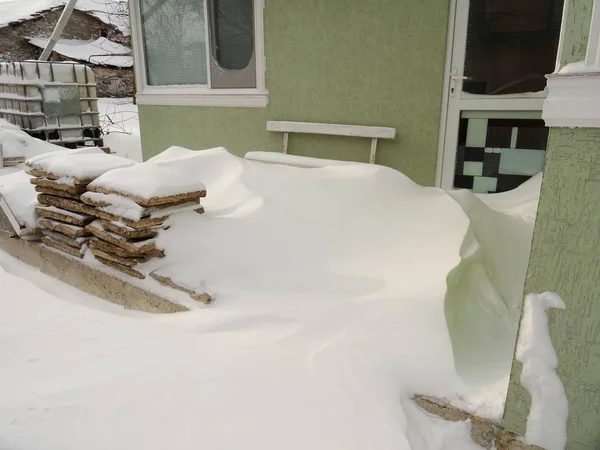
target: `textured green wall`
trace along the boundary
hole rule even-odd
[[[579,128],[575,129],[557,128],[551,129],[540,201],[533,239],[525,293],[550,291],[557,292],[567,305],[566,310],[551,310],[549,324],[551,337],[559,359],[558,373],[565,387],[569,403],[568,450],[599,449],[600,445],[600,268],[599,260],[600,252],[600,129]],[[520,385],[521,364],[515,361],[511,378],[504,419],[505,427],[520,435],[524,434],[530,401],[529,395]]]
[[[548,291],[558,292],[567,306],[566,310],[549,310],[550,334],[559,359],[558,373],[564,384],[569,403],[568,450],[600,449],[600,333],[600,266],[599,262],[600,250],[600,129],[575,128],[554,128],[550,130],[542,187],[524,294]],[[571,0],[566,20],[561,65],[579,61],[585,58],[593,0]],[[520,383],[521,364],[514,359],[504,417],[505,428],[520,435],[524,435],[531,399]]]
[[[195,149],[223,145],[238,156],[250,151],[281,151],[282,135],[265,132],[266,120],[283,120],[387,126],[396,128],[398,135],[395,141],[379,140],[376,163],[390,166],[402,171],[418,183],[432,186],[435,175],[449,4],[449,0],[301,0],[266,1],[265,16],[265,31],[269,104],[267,108],[139,106],[144,158],[149,158],[171,145],[180,145]],[[289,154],[363,161],[368,161],[370,142],[366,139],[322,136],[290,135]]]

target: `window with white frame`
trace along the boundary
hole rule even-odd
[[[262,47],[262,0],[137,0],[132,11],[134,40],[138,43],[138,61],[144,61],[144,70],[137,79],[140,103],[152,103],[152,99],[144,102],[144,97],[154,96],[154,100],[176,94],[188,96],[182,104],[189,104],[189,98],[213,98],[208,104],[221,104],[215,98],[231,98],[230,94],[237,95],[239,102],[225,100],[223,106],[266,106],[266,91],[264,87],[264,51]],[[246,97],[253,97],[255,101],[248,101]],[[177,104],[173,100],[165,104]]]

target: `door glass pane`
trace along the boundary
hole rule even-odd
[[[247,67],[251,60],[254,48],[253,17],[253,0],[214,0],[214,37],[215,35],[214,43],[216,59],[222,68],[233,70],[241,70]]]
[[[492,119],[489,112],[465,111],[461,114],[455,172],[454,187],[469,189],[477,193],[487,193],[502,192],[514,189],[534,175],[543,171],[548,132],[543,120],[539,119],[520,118],[518,112],[508,113],[503,117],[496,113]]]
[[[207,85],[207,67],[204,10],[204,4],[202,0],[140,0],[141,19],[146,61],[147,80],[149,85],[155,86],[162,85]]]
[[[470,3],[464,75],[469,78],[463,83],[463,91],[475,94],[499,95],[517,93],[543,91],[546,84],[545,74],[553,73],[558,44],[563,4],[564,0],[471,0]]]

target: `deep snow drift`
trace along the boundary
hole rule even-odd
[[[514,314],[506,312],[512,300],[504,271],[485,277],[476,275],[494,265],[494,247],[480,225],[490,220],[518,219],[530,233],[532,224],[521,218],[533,214],[515,198],[488,206],[486,197],[455,200],[443,190],[420,187],[395,170],[368,164],[349,164],[309,169],[262,164],[237,158],[221,148],[197,153],[174,147],[149,162],[182,172],[207,185],[206,214],[180,213],[159,239],[167,254],[164,260],[148,262],[147,271],[158,269],[190,287],[203,283],[216,299],[209,308],[190,302],[191,312],[161,317],[121,310],[43,276],[0,253],[0,293],[0,390],[0,447],[62,449],[189,449],[204,446],[211,449],[343,449],[446,450],[477,448],[467,442],[468,424],[442,424],[415,409],[406,399],[415,392],[462,400],[468,408],[485,409],[491,418],[501,414],[512,355],[500,354],[504,361],[488,359],[475,366],[468,353],[471,343],[454,330],[448,311],[458,304],[472,321],[485,320],[492,333],[485,337],[475,323],[464,322],[485,345],[502,344],[507,336],[497,333]],[[476,261],[461,268],[473,254]]]

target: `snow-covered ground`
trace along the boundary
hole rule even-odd
[[[142,152],[140,136],[138,112],[137,105],[133,104],[132,98],[98,98],[98,107],[100,115],[100,122],[104,135],[103,137],[105,145],[111,148],[111,151],[120,156],[125,157],[140,162],[142,161]]]
[[[95,449],[188,449],[204,446],[213,449],[343,449],[446,450],[478,448],[468,441],[469,424],[447,424],[423,414],[408,401],[414,392],[447,398],[470,410],[497,420],[502,414],[512,356],[505,348],[514,341],[522,280],[510,277],[526,260],[536,207],[540,176],[500,198],[419,187],[394,169],[365,164],[348,164],[311,169],[262,164],[240,159],[220,149],[195,153],[176,148],[151,162],[198,178],[207,185],[206,214],[182,213],[159,238],[168,255],[157,263],[169,275],[189,283],[204,283],[216,300],[209,308],[196,305],[191,312],[159,316],[124,310],[65,286],[0,252],[0,359],[0,448]]]
[[[479,448],[468,442],[468,424],[447,424],[428,417],[406,403],[407,385],[449,384],[448,389],[457,386],[455,376],[448,377],[449,357],[439,313],[426,306],[420,318],[413,306],[391,301],[330,301],[303,295],[236,296],[214,308],[171,316],[158,316],[126,311],[65,286],[0,253],[0,265],[15,275],[0,270],[0,354],[4,365],[0,375],[0,447],[10,449],[26,448],[67,449],[189,449],[205,446],[212,449],[300,449],[363,448],[429,450]],[[437,327],[433,337],[426,335]]]

